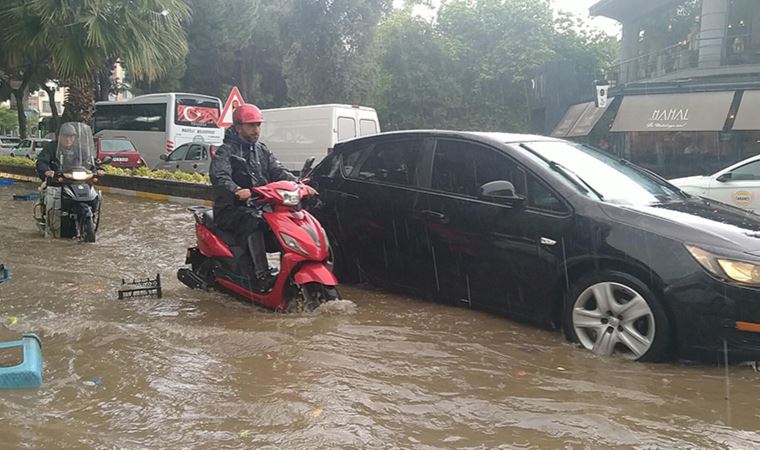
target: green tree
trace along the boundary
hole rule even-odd
[[[16,113],[12,111],[6,107],[0,106],[0,134],[6,134],[10,132],[18,129],[18,124],[17,120]]]
[[[380,24],[373,48],[374,71],[371,103],[377,107],[384,129],[419,128],[432,127],[526,132],[529,127],[529,115],[527,83],[536,69],[547,61],[562,58],[578,61],[592,74],[600,73],[615,59],[617,41],[579,26],[574,18],[563,16],[555,18],[547,2],[539,0],[452,0],[441,7],[437,19],[431,23],[412,17],[409,8],[397,11]]]
[[[91,121],[92,104],[96,98],[106,98],[110,89],[109,79],[114,64],[119,61],[137,78],[155,80],[168,70],[167,62],[176,60],[187,52],[187,44],[181,23],[189,17],[189,9],[183,0],[149,0],[133,1],[111,0],[71,0],[64,2],[44,0],[6,0],[0,12],[0,41],[4,41],[9,65],[19,64],[33,54],[35,61],[45,61],[70,90],[65,109],[66,120]]]
[[[450,45],[443,36],[437,33],[431,23],[412,16],[407,9],[395,12],[379,26],[371,56],[374,65],[372,74],[373,86],[369,102],[377,109],[383,128],[387,130],[417,128],[447,128],[458,125],[450,121],[456,114],[462,94],[460,85],[449,69],[455,64],[449,51]]]

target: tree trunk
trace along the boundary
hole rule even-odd
[[[60,124],[59,113],[57,109],[57,105],[55,101],[55,94],[58,88],[51,88],[45,84],[42,84],[41,88],[45,91],[47,95],[49,100],[52,117],[51,131],[55,133],[58,129]]]
[[[20,88],[12,91],[13,95],[16,100],[16,105],[18,117],[19,130],[19,134],[21,139],[26,139],[27,137],[26,117],[25,112],[27,94],[26,90],[27,84],[23,83]]]
[[[64,105],[64,111],[61,120],[63,123],[68,122],[83,122],[92,125],[93,120],[96,95],[94,83],[91,79],[84,79],[73,82],[68,85],[68,93]]]

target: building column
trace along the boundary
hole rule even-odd
[[[638,22],[635,20],[628,20],[622,23],[621,63],[619,81],[622,85],[623,84],[637,80],[638,64],[638,49],[639,31]]]
[[[726,31],[728,16],[728,0],[703,0],[701,19],[701,26],[699,38],[699,57],[698,68],[713,68],[722,66],[723,49],[725,48]]]

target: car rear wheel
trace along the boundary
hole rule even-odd
[[[566,337],[573,342],[577,342],[586,349],[603,356],[615,355],[638,361],[655,362],[670,359],[670,324],[665,310],[655,294],[642,282],[636,278],[625,273],[609,271],[601,271],[581,278],[573,286],[567,298],[563,326]]]

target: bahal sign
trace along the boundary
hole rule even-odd
[[[724,128],[734,96],[735,91],[725,91],[721,92],[700,92],[680,94],[665,94],[628,96],[624,97],[612,127],[611,131],[615,132],[708,131],[720,131]]]

